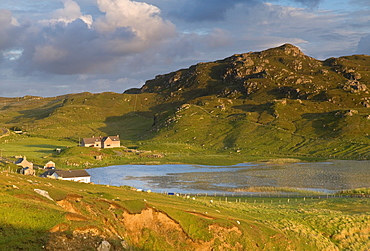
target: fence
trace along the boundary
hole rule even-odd
[[[337,193],[333,194],[311,195],[287,194],[267,193],[250,193],[238,194],[216,193],[196,193],[192,194],[170,193],[164,192],[161,194],[171,195],[175,195],[181,197],[191,198],[195,199],[197,198],[208,199],[211,201],[219,201],[241,203],[241,202],[250,203],[270,203],[279,202],[279,203],[286,202],[284,203],[299,202],[313,200],[327,199],[352,198],[370,198],[370,194],[345,194]]]

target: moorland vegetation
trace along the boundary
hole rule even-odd
[[[46,148],[77,146],[81,138],[94,136],[120,135],[122,145],[139,150],[163,153],[170,161],[177,162],[189,158],[189,162],[194,162],[197,158],[202,164],[207,155],[212,156],[206,161],[212,161],[214,155],[220,155],[220,161],[226,156],[234,155],[235,161],[264,157],[315,158],[368,159],[370,144],[369,132],[370,126],[370,96],[368,86],[369,81],[370,56],[358,55],[335,58],[320,61],[305,55],[295,46],[287,44],[282,46],[263,51],[234,55],[228,58],[214,62],[202,63],[148,80],[142,88],[127,90],[124,94],[112,93],[79,93],[47,98],[28,96],[20,98],[0,98],[0,123],[4,128],[21,130],[27,134],[4,137],[0,139],[3,155],[9,156],[27,151],[24,147],[15,152],[12,142],[36,142],[24,144],[34,147],[39,157],[43,150],[39,151],[35,148],[43,144]],[[72,149],[69,157],[81,151],[80,155],[91,156],[97,153]],[[107,151],[104,155],[113,159],[119,158],[116,153]],[[128,156],[133,161],[153,161],[146,158],[137,159],[133,156]],[[87,157],[78,164],[94,162]],[[62,141],[51,144],[50,140]],[[41,144],[44,139],[49,143]],[[66,161],[61,159],[60,164]]]
[[[0,169],[0,221],[0,247],[9,250],[89,250],[96,249],[105,240],[110,243],[112,250],[354,250],[369,250],[369,202],[367,198],[348,198],[283,201],[279,198],[261,199],[257,202],[219,201],[219,198],[189,198],[136,192],[126,187],[112,187],[22,176],[14,173],[18,167],[12,164],[15,156],[25,156],[37,166],[42,166],[51,159],[62,169],[76,169],[130,163],[180,163],[224,165],[249,161],[282,159],[286,161],[304,160],[309,161],[332,158],[366,160],[370,158],[370,139],[368,134],[370,127],[370,56],[360,55],[332,58],[322,61],[306,56],[295,46],[288,44],[263,51],[235,55],[215,62],[202,63],[148,80],[141,88],[128,90],[124,93],[79,93],[46,98],[30,96],[15,98],[0,98],[0,123],[2,130],[0,141],[1,164]],[[78,147],[80,139],[93,136],[120,135],[122,148],[100,149]],[[368,194],[367,188],[344,192],[344,194]],[[49,192],[51,199],[36,193],[35,189]]]

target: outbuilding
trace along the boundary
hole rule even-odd
[[[57,179],[66,180],[76,181],[79,182],[90,183],[90,179],[91,177],[88,173],[87,171],[82,169],[83,170],[67,170],[69,171],[61,170],[57,170],[50,175],[49,176],[49,177]]]

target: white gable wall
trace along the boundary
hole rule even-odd
[[[79,182],[90,183],[90,177],[78,177],[66,178],[60,177],[55,171],[51,176],[55,178],[56,179],[66,180]]]

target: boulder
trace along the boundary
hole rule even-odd
[[[102,242],[97,249],[97,251],[109,251],[111,247],[111,244],[107,241],[103,240],[105,241],[102,241]]]
[[[50,200],[54,201],[50,196],[47,191],[39,189],[34,189],[35,192],[44,197]]]
[[[343,86],[343,90],[348,91],[352,93],[356,93],[365,91],[367,90],[367,86],[365,84],[361,84],[359,81],[355,80],[348,80]]]

